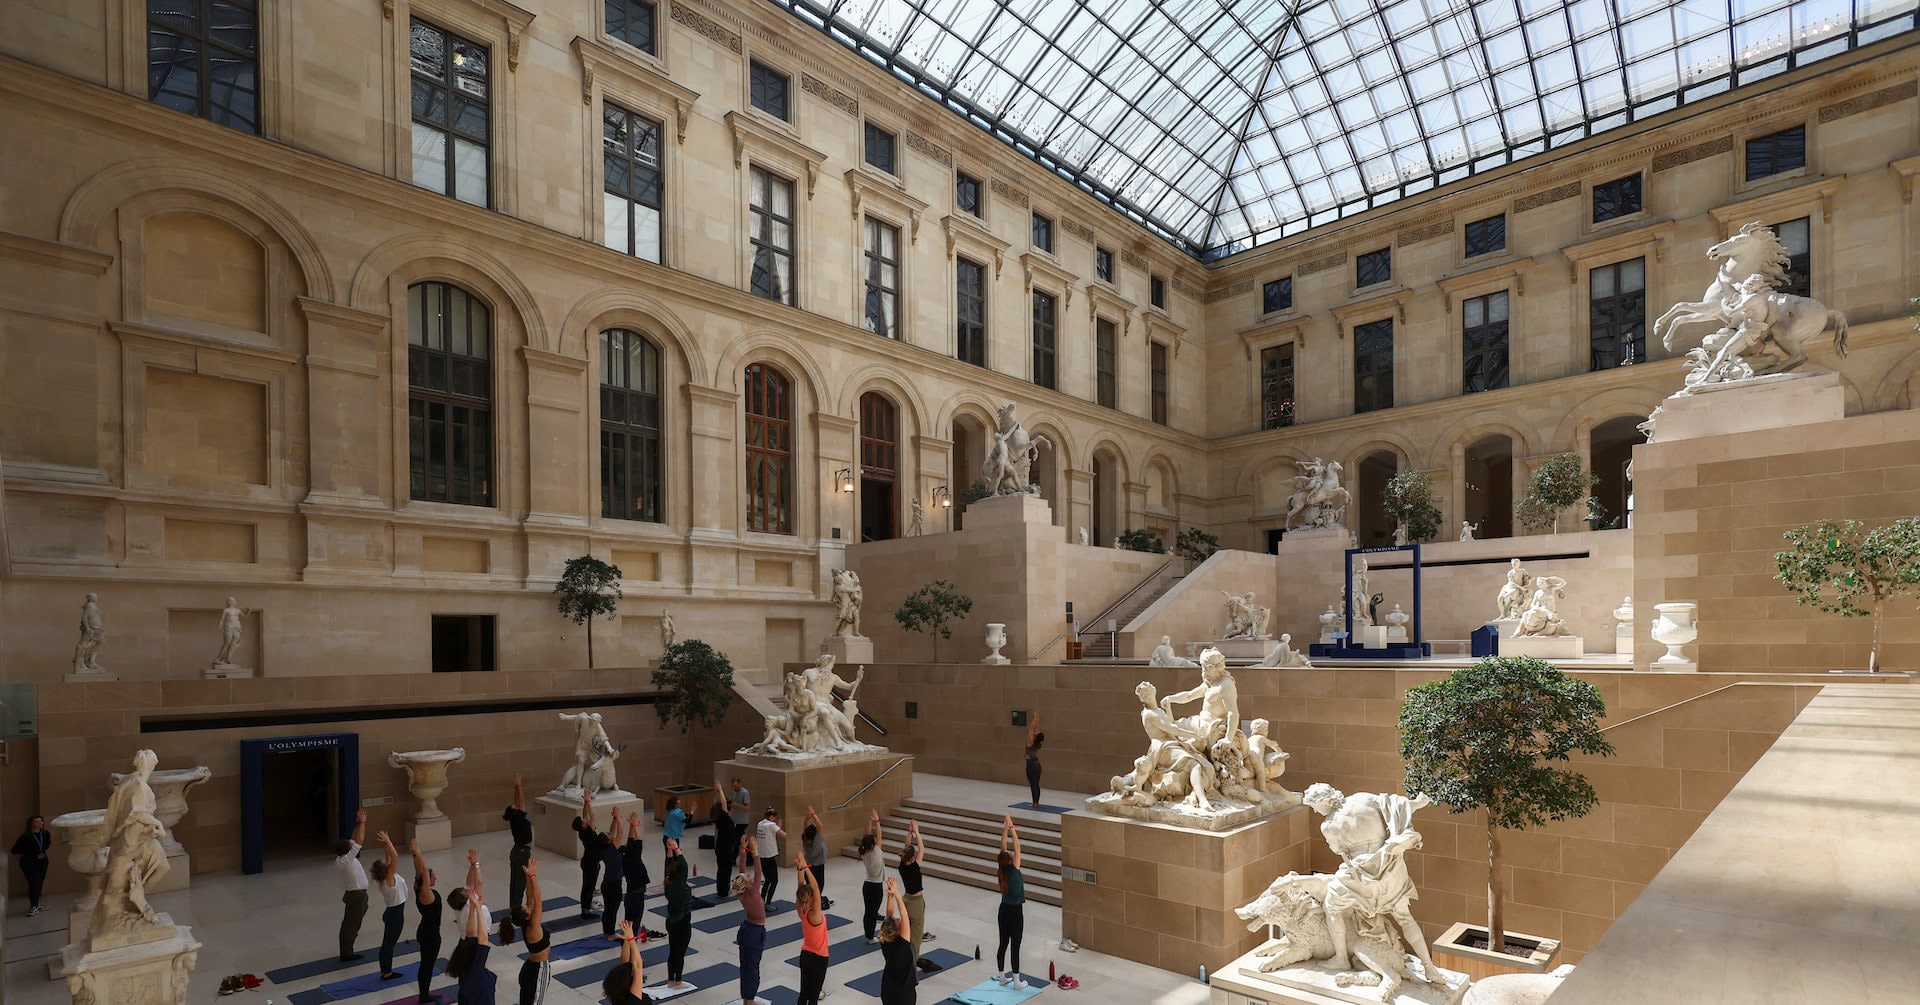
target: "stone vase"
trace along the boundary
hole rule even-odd
[[[448,787],[448,770],[451,765],[463,761],[466,755],[464,748],[426,750],[389,753],[389,764],[406,772],[410,792],[419,802],[418,809],[408,823],[408,835],[424,850],[443,850],[452,846],[452,829],[450,820],[437,804],[437,799]]]
[[[1667,652],[1655,661],[1658,665],[1673,666],[1692,666],[1695,662],[1684,654],[1683,647],[1697,639],[1698,631],[1694,620],[1698,604],[1688,602],[1655,604],[1655,609],[1658,613],[1652,627],[1651,637],[1657,642],[1667,647]]]
[[[154,770],[149,776],[149,786],[154,792],[156,803],[155,817],[167,828],[162,840],[163,849],[169,858],[177,858],[188,854],[175,836],[175,828],[189,811],[186,795],[190,789],[209,780],[212,776],[211,769],[203,765],[187,769]],[[109,775],[111,785],[117,788],[125,773],[116,772]]]
[[[981,661],[986,664],[1003,665],[1010,663],[1009,659],[1001,654],[1000,649],[1008,643],[1004,623],[988,623],[985,641],[992,652]]]
[[[62,814],[50,821],[48,826],[68,848],[68,866],[88,881],[87,891],[76,899],[69,912],[69,945],[84,945],[89,931],[91,912],[99,898],[103,882],[104,851],[108,836],[106,832],[106,809],[93,809]],[[67,976],[61,960],[56,956],[48,965],[50,979],[61,980]]]

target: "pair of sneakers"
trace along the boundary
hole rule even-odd
[[[1061,974],[1056,983],[1062,990],[1071,990],[1076,989],[1080,986],[1080,982],[1075,978],[1069,975]]]
[[[1080,947],[1073,939],[1062,939],[1059,944],[1059,947],[1062,951],[1070,953],[1077,952]]]
[[[1028,986],[1023,976],[1015,972],[1008,972],[992,978],[999,984],[1017,990],[1025,990]]]

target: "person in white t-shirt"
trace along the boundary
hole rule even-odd
[[[358,857],[365,835],[366,812],[363,808],[356,812],[354,829],[350,837],[337,843],[335,847],[335,867],[343,885],[343,915],[339,931],[339,958],[343,963],[361,959],[362,955],[354,951],[354,944],[368,906],[368,875]]]
[[[769,806],[756,827],[756,845],[760,852],[760,861],[763,878],[761,890],[761,900],[770,905],[776,890],[779,872],[778,841],[785,833],[778,822],[778,810]]]
[[[381,829],[375,836],[384,849],[384,856],[375,862],[372,870],[374,885],[380,894],[382,906],[382,936],[379,953],[380,976],[383,981],[397,980],[404,976],[394,969],[394,956],[404,924],[404,905],[408,891],[397,875],[398,852],[387,832]]]

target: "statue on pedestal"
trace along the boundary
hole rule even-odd
[[[1289,497],[1287,514],[1283,525],[1285,529],[1294,529],[1297,518],[1300,526],[1309,529],[1340,526],[1350,499],[1350,493],[1340,485],[1340,476],[1343,469],[1339,462],[1316,459],[1297,463],[1302,472],[1294,477],[1295,490]]]
[[[789,673],[784,678],[783,691],[787,704],[786,712],[765,718],[767,732],[761,741],[743,750],[749,753],[772,754],[821,754],[844,753],[868,749],[869,745],[860,743],[855,736],[858,708],[855,695],[864,678],[864,670],[858,672],[851,682],[839,677],[835,669],[835,656],[823,654],[815,666],[798,673]],[[844,691],[843,701],[836,705],[834,697]]]
[[[1192,688],[1160,699],[1152,682],[1142,681],[1134,690],[1141,703],[1141,724],[1148,741],[1148,751],[1134,762],[1132,772],[1112,778],[1108,794],[1090,799],[1089,806],[1106,812],[1137,817],[1142,809],[1179,810],[1181,823],[1193,822],[1195,814],[1204,819],[1278,809],[1291,804],[1295,798],[1275,781],[1286,756],[1266,735],[1263,722],[1254,736],[1242,730],[1235,682],[1227,670],[1224,655],[1210,647],[1201,653],[1202,683]],[[1173,706],[1198,701],[1200,708],[1191,716],[1175,717]]]
[[[1478,528],[1478,524],[1462,520],[1460,535],[1457,539],[1462,542],[1472,541],[1476,539],[1475,535]]]
[[[919,536],[923,533],[924,515],[924,508],[919,496],[915,495],[911,500],[910,513],[910,523],[907,536]]]
[[[836,623],[830,635],[836,637],[860,637],[859,623],[863,592],[858,575],[850,570],[836,570],[832,573],[833,581],[831,597],[836,613]]]
[[[1039,487],[1032,479],[1032,466],[1041,447],[1052,449],[1053,445],[1046,435],[1030,435],[1015,418],[1015,405],[1009,402],[998,409],[997,427],[987,448],[982,470],[982,480],[994,496],[1015,495],[1039,495]]]
[[[1271,616],[1271,609],[1255,603],[1252,590],[1242,595],[1221,591],[1226,598],[1227,620],[1221,639],[1225,640],[1242,638],[1259,640],[1267,638],[1266,628]]]
[[[167,830],[157,816],[157,800],[148,780],[158,762],[154,751],[144,748],[135,754],[132,772],[123,776],[111,795],[106,813],[103,877],[100,898],[93,911],[90,924],[91,941],[113,933],[124,934],[143,927],[163,924],[147,900],[146,892],[169,868],[163,842]]]
[[[89,592],[85,595],[82,607],[82,615],[79,628],[80,635],[73,658],[73,672],[77,674],[87,673],[104,674],[106,669],[96,661],[97,651],[103,643],[105,635],[102,615],[96,593]]]
[[[210,665],[211,670],[233,668],[232,655],[243,634],[243,618],[250,611],[239,606],[235,597],[229,596],[219,618],[219,628],[222,638],[220,649]]]
[[[1256,666],[1262,668],[1313,668],[1306,655],[1291,648],[1291,635],[1283,632],[1280,639]]]
[[[1498,612],[1495,620],[1511,620],[1519,618],[1524,610],[1533,591],[1533,577],[1522,568],[1518,558],[1510,559],[1510,567],[1506,575],[1505,581],[1496,598]]]
[[[1565,579],[1553,576],[1538,576],[1532,582],[1534,590],[1528,605],[1519,615],[1519,623],[1513,634],[1513,638],[1571,636],[1572,632],[1557,611],[1558,605],[1564,599]]]
[[[1702,388],[1795,369],[1807,361],[1804,344],[1830,330],[1836,355],[1847,355],[1848,322],[1844,315],[1813,299],[1783,292],[1791,257],[1772,228],[1755,221],[1707,250],[1707,257],[1720,264],[1701,301],[1676,303],[1656,320],[1652,329],[1669,352],[1675,351],[1675,331],[1682,326],[1713,323],[1718,329],[1686,353],[1688,373],[1681,394],[1692,393]]]
[[[576,789],[586,792],[619,791],[614,764],[621,750],[612,745],[604,729],[601,713],[594,712],[578,713],[558,713],[561,719],[572,723],[576,726],[575,762],[564,775],[555,792]]]
[[[1199,663],[1178,655],[1171,643],[1170,636],[1163,635],[1159,644],[1150,655],[1149,666],[1160,668],[1197,668]]]

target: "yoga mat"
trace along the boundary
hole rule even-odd
[[[444,1003],[451,1003],[456,1000],[458,988],[457,984],[450,984],[443,987],[431,990],[430,994],[436,996]],[[379,1005],[419,1005],[416,986],[404,996]]]
[[[718,988],[738,981],[740,974],[737,967],[730,963],[721,963],[684,975],[684,979],[702,988]]]
[[[545,913],[551,914],[563,908],[577,905],[578,901],[570,897],[559,897],[542,900],[542,908]],[[496,929],[501,921],[506,920],[509,916],[509,910],[505,909],[491,911],[491,926]]]
[[[620,944],[615,941],[608,940],[597,930],[592,933],[567,942],[554,944],[551,948],[549,957],[550,963],[577,959],[603,951],[617,951]],[[529,954],[522,952],[518,956],[524,960]]]
[[[555,975],[555,979],[572,988],[583,988],[601,981],[618,963],[617,955]],[[646,968],[664,967],[669,953],[670,946],[663,940],[642,951],[641,956]],[[686,953],[687,957],[699,956],[699,950],[689,947]],[[617,947],[617,943],[606,943],[612,947]]]
[[[941,972],[951,969],[956,966],[973,961],[970,956],[956,951],[942,948],[929,951],[923,951],[920,958],[922,964],[930,962],[936,965],[939,969],[931,971],[921,968],[922,975]]]
[[[738,928],[745,918],[745,910],[737,910],[724,914],[711,916],[693,921],[693,928],[707,934],[715,934],[726,931],[731,931]],[[786,901],[778,901],[768,907],[765,913],[770,918],[775,915],[793,910],[793,903]]]
[[[646,987],[644,991],[649,998],[655,1001],[664,1001],[701,990],[701,985],[691,981],[683,981],[684,987],[677,990],[673,989],[668,982],[662,982],[658,984]]]
[[[414,986],[418,971],[418,963],[402,965],[396,964],[395,970],[403,976],[390,981],[382,981],[377,971],[322,985],[320,989],[332,1001],[339,1001],[392,988]],[[444,971],[441,961],[436,960],[434,973],[438,974]]]
[[[797,921],[777,929],[769,928],[764,945],[769,949],[797,940],[802,937],[802,924]],[[830,932],[835,928],[852,925],[851,921],[829,914],[827,916]]]
[[[321,959],[268,971],[266,975],[267,979],[275,983],[290,983],[333,972],[365,965],[377,965],[377,942],[374,948],[363,953],[361,959],[350,961],[342,961],[335,955]],[[418,943],[412,940],[406,940],[396,944],[395,956],[418,954]]]
[[[1045,804],[1035,807],[1028,803],[1008,804],[1010,809],[1026,810],[1030,812],[1043,812],[1057,815],[1072,812],[1072,808]]]
[[[867,944],[859,928],[854,928],[851,935],[831,944],[829,948],[829,965],[834,966],[855,960],[879,951],[879,943]],[[786,961],[788,965],[798,967],[800,959],[798,955]]]
[[[296,992],[288,996],[288,1000],[295,1005],[322,1005],[333,1000],[322,990],[316,988],[300,992]]]
[[[1010,986],[1004,986],[991,979],[953,995],[948,1001],[966,1005],[1016,1005],[1038,995],[1051,986],[1048,982],[1027,975],[1023,975],[1029,986],[1023,990],[1016,990]]]

